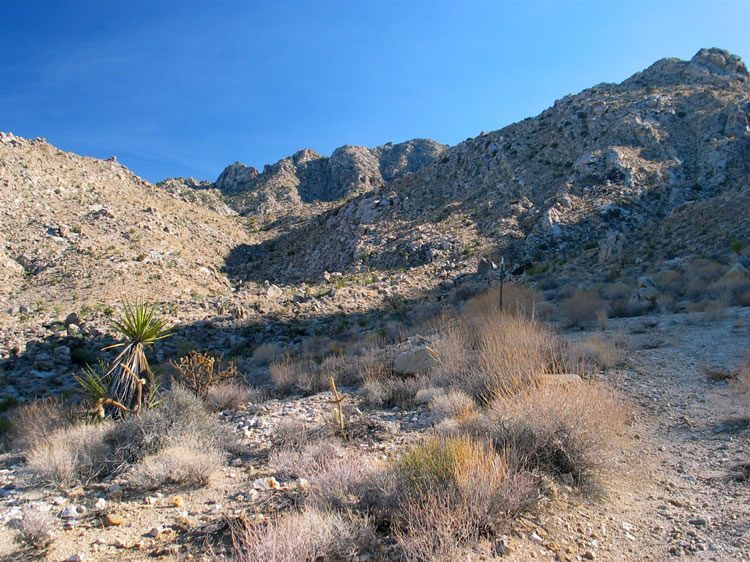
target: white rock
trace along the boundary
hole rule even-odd
[[[423,346],[400,354],[396,358],[394,364],[394,370],[397,374],[406,375],[410,375],[426,371],[438,363],[438,357],[436,353],[432,351],[429,347]]]

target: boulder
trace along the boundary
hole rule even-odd
[[[497,267],[495,263],[482,257],[479,261],[477,268],[477,274],[482,277],[487,275],[491,270],[495,270]]]
[[[270,285],[266,291],[266,296],[269,298],[274,298],[272,299],[278,298],[282,296],[283,292],[279,287],[274,284]]]
[[[394,365],[394,370],[397,374],[404,375],[412,375],[427,371],[438,363],[438,357],[436,353],[427,346],[423,346],[402,353],[395,358]]]

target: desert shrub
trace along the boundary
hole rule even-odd
[[[558,478],[572,478],[574,483],[589,491],[600,490],[617,454],[613,454],[628,418],[628,411],[622,400],[604,384],[581,383],[532,387],[514,396],[502,397],[495,400],[488,415],[490,421],[474,425],[474,432],[489,437],[498,449],[506,453],[508,460],[533,471],[541,471]]]
[[[194,448],[203,448],[209,451],[231,451],[237,447],[237,439],[228,425],[224,424],[208,411],[200,398],[186,389],[178,386],[161,395],[161,401],[156,407],[143,413],[140,418],[132,417],[127,418],[114,425],[108,433],[107,439],[114,449],[114,460],[124,468],[130,463],[135,463],[168,447],[179,446],[189,441]]]
[[[418,393],[432,384],[431,379],[427,374],[414,377],[401,377],[390,374],[379,377],[366,378],[359,390],[359,394],[368,406],[379,408],[386,408],[397,406],[404,408],[415,406],[415,398]]]
[[[100,475],[107,473],[110,468],[112,449],[106,441],[107,435],[112,426],[108,424],[96,425],[81,423],[76,425],[56,429],[50,434],[32,444],[26,452],[27,461],[26,470],[33,483],[63,487],[71,486],[78,483],[85,483]]]
[[[293,511],[280,514],[267,521],[255,522],[245,519],[237,536],[236,547],[233,559],[238,561],[299,562],[326,559],[354,559],[359,551],[359,544],[372,542],[373,533],[368,527],[366,521],[349,515],[309,507],[301,511]]]
[[[463,391],[459,390],[448,390],[450,391],[440,393],[431,398],[428,406],[431,411],[436,422],[438,422],[446,418],[466,418],[474,412],[476,405],[473,399]]]
[[[256,348],[253,354],[253,360],[262,365],[266,365],[274,362],[278,362],[283,356],[285,353],[284,348],[276,344],[263,344]]]
[[[533,505],[537,494],[532,476],[517,471],[487,443],[465,436],[430,437],[404,454],[392,468],[394,476],[391,493],[394,498],[392,520],[396,530],[397,542],[408,560],[454,560],[456,554],[462,546],[499,531],[514,517]]]
[[[63,403],[55,398],[45,398],[32,401],[18,408],[14,414],[9,432],[9,439],[15,449],[26,449],[43,441],[56,430],[66,428],[71,426],[80,414],[73,405]]]
[[[583,363],[585,367],[593,366],[604,369],[608,369],[624,363],[625,356],[621,348],[618,348],[616,344],[605,339],[601,335],[597,334],[584,339],[584,341],[572,344],[567,348],[566,353],[569,359],[569,363],[576,364]]]
[[[277,473],[283,479],[295,478],[306,478],[326,470],[342,453],[342,449],[328,441],[320,441],[299,449],[289,448],[274,451],[269,458],[269,467]]]
[[[598,315],[605,310],[605,305],[596,293],[589,291],[578,291],[568,298],[562,301],[558,307],[558,313],[562,321],[569,326],[581,327],[598,322]]]
[[[303,422],[294,418],[284,418],[277,424],[271,438],[275,449],[289,449],[298,450],[313,440],[311,432]]]
[[[193,444],[187,443],[183,445],[167,447],[152,455],[148,455],[135,466],[128,474],[129,482],[138,487],[148,489],[155,489],[167,484],[192,487],[198,487],[207,485],[212,474],[225,463],[221,453],[207,446],[203,443]]]
[[[533,288],[513,283],[505,283],[503,289],[503,312],[510,314],[519,315],[529,318],[537,317],[538,306],[542,299],[538,292]],[[499,310],[499,297],[500,289],[499,285],[494,288],[468,300],[463,307],[463,312],[468,316],[473,316]]]
[[[463,317],[445,327],[441,339],[434,347],[440,357],[440,363],[431,370],[432,384],[462,390],[481,403],[489,402],[495,396],[513,393],[534,382],[539,374],[565,372],[570,369],[565,363],[560,341],[539,322],[515,315],[486,311],[471,317]]]
[[[22,544],[38,550],[44,550],[50,545],[55,527],[55,519],[48,509],[43,509],[41,506],[28,504],[22,510],[21,517],[10,521],[9,525],[13,527],[17,532],[16,541]]]
[[[224,382],[210,386],[207,391],[204,399],[207,406],[211,411],[215,411],[233,410],[249,403],[258,402],[261,397],[261,392],[254,388],[237,382]]]
[[[176,373],[176,377],[172,378],[200,397],[205,397],[212,386],[232,381],[239,378],[240,374],[232,362],[223,365],[221,357],[217,358],[204,353],[193,351],[186,356],[181,357],[177,362],[170,362]]]

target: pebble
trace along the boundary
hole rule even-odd
[[[111,513],[107,513],[103,518],[103,523],[106,527],[122,525],[125,521],[123,517],[117,514]]]
[[[94,508],[98,510],[101,510],[105,508],[107,501],[103,498],[98,498],[94,504]]]
[[[81,514],[78,508],[74,505],[68,505],[61,511],[60,517],[64,519],[72,519],[77,517]]]

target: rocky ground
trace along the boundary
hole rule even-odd
[[[627,362],[601,375],[630,398],[636,415],[604,497],[586,499],[562,483],[552,484],[535,514],[519,521],[512,532],[468,555],[466,559],[549,560],[635,560],[648,559],[745,560],[750,544],[750,489],[740,465],[746,464],[749,433],[747,396],[739,397],[733,384],[708,380],[705,370],[735,367],[746,352],[750,334],[750,309],[733,307],[721,318],[704,318],[702,314],[667,314],[610,321],[602,337],[625,344]],[[23,554],[12,549],[12,521],[29,502],[50,510],[57,517],[54,538],[47,560],[143,559],[153,555],[181,558],[198,549],[207,537],[219,537],[225,518],[245,512],[257,518],[289,503],[305,491],[305,481],[280,479],[266,464],[273,436],[280,423],[296,419],[310,428],[331,428],[330,391],[304,398],[273,399],[216,415],[233,425],[247,447],[247,453],[231,459],[228,467],[216,473],[208,487],[192,491],[164,489],[149,493],[130,488],[125,480],[118,479],[70,490],[27,489],[21,486],[22,458],[7,454],[2,457],[2,519],[5,524],[1,535],[8,559],[16,559]],[[375,411],[364,406],[354,389],[347,389],[352,395],[349,417],[364,428],[350,443],[364,456],[381,463],[397,455],[434,425],[429,409]],[[564,336],[578,341],[591,334],[575,331]]]

